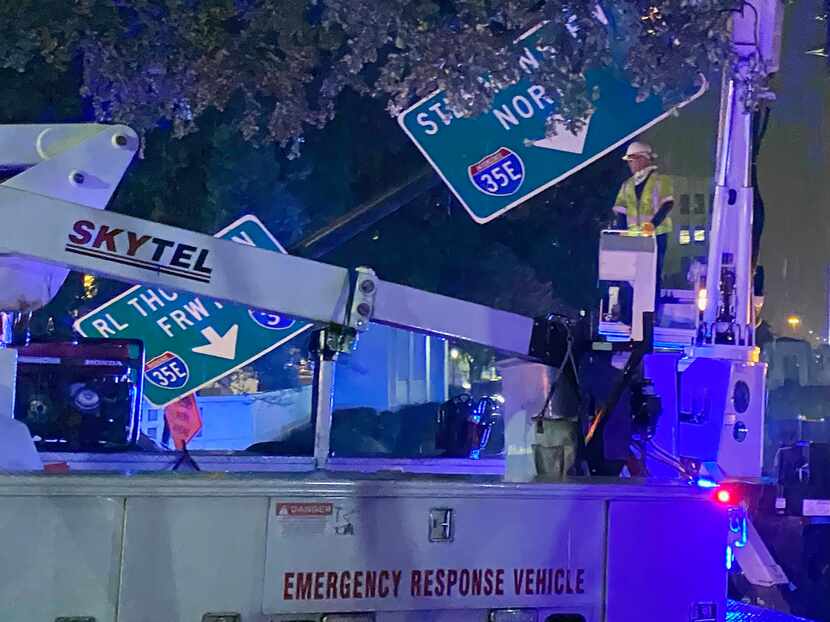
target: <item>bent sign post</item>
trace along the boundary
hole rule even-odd
[[[588,73],[588,89],[598,87],[601,94],[591,115],[577,135],[560,126],[557,135],[546,137],[546,120],[556,112],[556,104],[541,85],[532,84],[532,71],[539,67],[539,52],[532,44],[533,37],[529,36],[519,42],[523,47],[520,63],[528,78],[498,93],[488,113],[464,119],[449,109],[441,90],[420,101],[399,115],[398,120],[402,128],[442,178],[475,221],[482,224],[492,220],[583,168],[672,114],[656,96],[637,103],[635,89],[623,78],[609,70]],[[682,108],[707,90],[705,86],[673,109]]]
[[[76,321],[75,328],[84,337],[141,339],[145,345],[144,396],[154,407],[163,407],[197,390],[254,361],[310,328],[312,324],[269,312],[173,290],[136,285]],[[244,216],[214,236],[242,244],[285,253],[284,249],[255,216]],[[189,259],[188,279],[198,276],[200,254],[187,246],[180,265]],[[132,244],[142,243],[139,237]]]

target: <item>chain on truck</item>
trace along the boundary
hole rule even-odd
[[[18,172],[0,185],[3,303],[8,313],[48,303],[71,269],[151,287],[139,310],[187,292],[222,305],[239,304],[267,326],[285,316],[301,318],[313,327],[313,456],[298,457],[182,454],[203,472],[168,472],[170,458],[136,450],[134,429],[119,454],[38,454],[27,427],[13,419],[15,384],[25,348],[0,348],[0,391],[5,416],[0,426],[3,557],[0,563],[0,600],[4,620],[261,622],[268,621],[402,621],[585,622],[647,620],[722,622],[727,619],[727,558],[735,558],[754,585],[770,587],[788,582],[748,520],[735,480],[755,481],[761,474],[765,367],[754,344],[751,275],[751,114],[743,107],[743,81],[727,75],[723,96],[708,279],[689,300],[702,302],[693,329],[667,331],[654,326],[654,239],[604,232],[600,243],[599,280],[604,287],[631,290],[629,321],[604,318],[596,328],[584,318],[530,318],[384,281],[368,268],[349,270],[256,247],[106,211],[106,207],[138,148],[138,136],[128,127],[91,124],[0,126],[0,158]],[[429,459],[349,458],[332,454],[332,399],[337,364],[382,325],[486,346],[500,352],[503,402],[464,394],[443,402],[437,415],[435,441],[446,457]],[[745,13],[734,18],[735,49],[746,58],[776,59],[781,12],[777,1],[756,1],[757,22]],[[117,339],[99,359],[78,354],[89,342],[68,346],[57,355],[26,355],[56,365],[121,356]],[[152,360],[159,384],[181,382],[187,366],[168,352]],[[665,478],[620,478],[633,445],[639,450],[641,467],[671,471]],[[497,419],[504,425],[504,456],[479,457]],[[203,331],[213,356],[229,358],[227,336]],[[42,463],[54,458],[70,463],[69,474],[36,473]],[[145,361],[138,359],[138,375],[129,386],[132,410],[137,410]],[[182,312],[165,320],[169,334],[193,321]],[[125,323],[107,315],[98,326],[114,334]],[[580,394],[590,409],[568,407],[567,395]]]

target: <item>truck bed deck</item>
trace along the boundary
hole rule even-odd
[[[53,495],[64,496],[268,496],[276,495],[306,497],[333,496],[398,496],[421,495],[459,497],[502,495],[514,497],[576,497],[588,499],[611,498],[661,499],[672,498],[701,498],[709,494],[699,487],[680,481],[602,478],[549,481],[542,480],[510,481],[499,475],[487,474],[428,474],[387,471],[375,472],[256,472],[246,473],[159,471],[147,473],[108,472],[0,474],[0,495],[29,496]]]

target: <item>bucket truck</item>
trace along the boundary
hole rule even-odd
[[[386,282],[367,269],[352,271],[97,209],[112,193],[138,147],[134,132],[122,126],[63,126],[61,135],[76,138],[0,185],[0,207],[7,218],[0,239],[3,257],[45,265],[30,278],[52,283],[51,265],[145,284],[168,291],[190,291],[215,299],[305,318],[317,323],[313,455],[282,459],[278,456],[197,457],[202,469],[226,473],[135,474],[170,467],[157,456],[105,456],[132,474],[84,472],[81,458],[69,456],[70,474],[20,472],[0,474],[0,515],[5,553],[0,564],[0,603],[5,621],[42,620],[117,622],[148,620],[258,621],[543,620],[548,622],[622,620],[640,617],[723,622],[726,614],[724,554],[731,506],[690,482],[622,483],[595,479],[573,484],[538,481],[529,476],[528,431],[546,396],[549,374],[528,373],[562,364],[567,347],[549,323]],[[340,353],[350,350],[357,334],[381,324],[484,344],[512,355],[514,363],[503,365],[507,458],[494,463],[466,459],[398,460],[341,458],[330,451],[334,370]],[[53,127],[0,128],[5,153],[20,153],[20,144],[43,143]],[[482,425],[479,409],[459,419],[444,407],[441,415],[462,440]],[[2,416],[11,418],[14,376],[7,368]],[[17,274],[8,272],[6,293],[14,290]],[[2,354],[13,364],[15,349],[6,347]],[[466,478],[446,479],[451,472],[468,474]],[[86,468],[102,468],[94,459]]]
[[[0,205],[6,225],[0,229],[0,252],[7,268],[3,292],[10,312],[43,304],[69,269],[230,302],[310,320],[319,328],[314,340],[313,454],[298,458],[231,456],[198,458],[203,469],[224,472],[159,475],[173,461],[139,455],[108,457],[111,473],[83,472],[85,459],[68,457],[73,473],[60,475],[26,472],[0,474],[0,521],[3,525],[4,553],[0,566],[0,603],[5,621],[58,620],[65,622],[129,622],[138,620],[396,622],[408,620],[473,621],[615,622],[639,619],[725,622],[727,614],[725,554],[730,528],[741,515],[730,488],[703,489],[696,480],[648,481],[590,478],[566,482],[544,480],[532,453],[537,414],[548,407],[554,369],[562,369],[589,340],[578,339],[578,324],[551,317],[533,319],[383,281],[370,269],[347,270],[102,210],[137,152],[137,135],[124,126],[0,126],[0,156],[25,170],[0,184]],[[464,459],[402,460],[332,456],[332,394],[339,357],[352,349],[359,334],[380,324],[485,345],[511,356],[502,362],[506,457],[493,463]],[[722,364],[730,391],[745,377],[753,384],[764,376],[752,353],[750,318],[738,308],[745,300],[726,288],[713,318],[705,314],[692,356]],[[681,424],[702,426],[697,435],[716,463],[726,451],[720,428],[731,424],[714,409],[668,426],[674,435]],[[482,438],[483,412],[454,402],[439,412],[442,424],[452,423],[473,451]],[[15,349],[4,348],[0,382],[0,417],[13,414]],[[725,167],[722,219],[725,231],[732,192],[748,200]],[[746,280],[740,254],[712,274],[734,271],[736,284]],[[649,346],[653,336],[646,317],[641,340]],[[650,249],[624,247],[615,251],[648,253]],[[741,118],[736,95],[731,95],[736,120]],[[735,342],[720,343],[731,327]],[[100,469],[102,462],[91,459],[86,469]],[[12,293],[26,289],[25,305]],[[631,353],[642,360],[648,347]]]

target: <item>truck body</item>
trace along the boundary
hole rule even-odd
[[[465,621],[624,622],[639,620],[722,622],[727,619],[727,566],[732,560],[732,534],[744,525],[727,495],[718,497],[690,476],[670,481],[590,478],[549,483],[534,467],[533,423],[553,393],[550,372],[573,358],[573,336],[559,331],[551,318],[533,319],[384,282],[369,269],[348,270],[103,211],[138,148],[138,137],[128,127],[91,125],[73,127],[27,126],[0,129],[0,154],[24,171],[0,184],[0,201],[7,223],[0,231],[0,287],[8,297],[4,311],[27,310],[49,300],[69,269],[196,294],[314,321],[313,456],[289,459],[237,455],[196,457],[207,473],[157,473],[176,457],[140,455],[69,457],[70,474],[22,473],[0,475],[0,522],[4,555],[0,559],[0,604],[5,621],[115,622],[176,621],[228,622]],[[335,361],[371,323],[395,326],[438,337],[470,341],[507,353],[520,361],[505,388],[505,457],[489,475],[486,460],[389,462],[332,457],[331,442]],[[696,294],[699,312],[695,333],[679,335],[685,362],[666,359],[673,406],[668,419],[706,436],[681,458],[711,463],[712,477],[755,475],[763,425],[764,366],[758,364],[749,284],[752,189],[746,178],[751,144],[749,113],[743,107],[741,84],[733,75],[725,83],[708,284]],[[634,325],[621,336],[631,344],[626,370],[655,344],[646,316],[655,310],[649,296],[635,295],[647,280],[640,269],[607,277],[628,282],[635,289]],[[692,382],[694,373],[710,362],[724,388],[721,402],[701,413],[681,406],[709,381]],[[0,348],[0,417],[13,414],[16,353]],[[763,52],[754,36],[770,19],[736,19],[735,41],[745,61]],[[729,464],[729,452],[746,439],[750,449]],[[736,414],[728,410],[739,387],[744,399]],[[613,409],[597,409],[592,431]],[[662,457],[686,475],[686,467],[672,456]],[[776,1],[755,3],[775,16]],[[105,465],[115,473],[75,472]],[[652,249],[618,248],[620,252],[654,253]],[[692,391],[676,382],[681,370]]]
[[[342,620],[560,620],[593,622],[634,620],[725,621],[727,508],[713,500],[711,492],[683,483],[590,482],[586,483],[509,482],[498,476],[446,477],[382,474],[271,473],[263,474],[156,474],[6,475],[0,476],[0,511],[4,553],[0,562],[0,600],[6,622],[65,619],[120,622],[217,620],[209,615],[232,614],[244,622]],[[372,617],[340,618],[325,615],[372,612]]]

